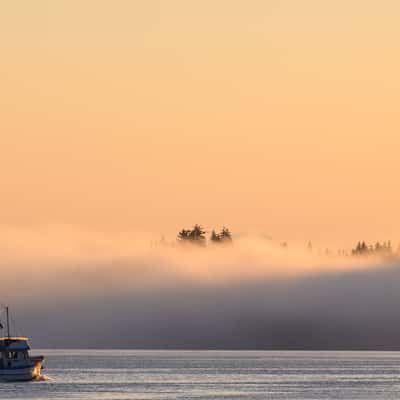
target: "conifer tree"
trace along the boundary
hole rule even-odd
[[[210,240],[215,243],[219,243],[221,240],[221,239],[220,235],[215,232],[215,230],[212,230],[212,231],[211,235]]]
[[[223,227],[219,235],[221,241],[224,242],[232,242],[232,237],[231,233],[228,228],[224,227]]]

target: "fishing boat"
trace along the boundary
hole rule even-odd
[[[25,337],[14,337],[10,335],[10,324],[9,311],[8,307],[5,307],[6,313],[6,322],[7,336],[0,338],[0,381],[30,381],[40,378],[44,357],[42,356],[30,356],[29,353],[30,347],[28,343],[29,339]],[[3,329],[3,326],[0,322],[0,328]]]

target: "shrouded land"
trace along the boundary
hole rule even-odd
[[[108,238],[74,232],[68,238],[56,232],[36,236],[32,246],[32,237],[21,232],[16,237],[23,240],[25,251],[20,254],[21,242],[12,244],[8,231],[8,242],[3,238],[1,267],[3,288],[2,297],[12,306],[15,319],[12,324],[16,332],[28,332],[37,347],[142,348],[171,348],[204,349],[208,348],[263,349],[400,349],[398,309],[399,300],[400,266],[396,253],[380,250],[372,255],[320,253],[306,245],[300,248],[266,239],[232,237],[228,242],[203,245],[176,242],[175,247],[165,243],[155,246],[127,237]]]

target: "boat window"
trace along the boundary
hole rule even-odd
[[[18,353],[16,352],[11,352],[13,351],[9,352],[8,351],[7,357],[8,359],[12,359],[16,360],[18,357]]]

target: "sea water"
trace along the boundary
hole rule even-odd
[[[41,350],[32,353],[45,355],[45,379],[37,382],[19,383],[0,383],[0,398],[6,399],[150,399],[281,399],[400,399],[400,352],[385,352],[243,351],[103,350]]]

